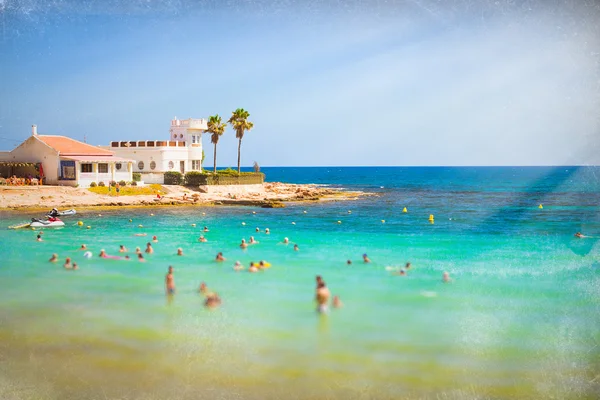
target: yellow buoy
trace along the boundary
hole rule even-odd
[[[348,210],[347,213],[350,214],[353,212],[350,210]]]
[[[405,206],[402,211],[403,213],[407,213],[407,209]]]
[[[541,204],[540,203],[538,208],[540,209],[543,209],[543,205]]]
[[[306,212],[308,211],[303,211],[304,214],[308,213]]]
[[[83,226],[83,222],[82,221],[78,221],[77,224],[79,226]]]
[[[194,223],[190,225],[193,227],[196,227],[196,224]]]
[[[36,228],[35,227],[31,227],[30,226],[31,230],[36,230]]]
[[[88,226],[85,228],[90,229],[91,229],[91,226]]]
[[[337,223],[340,224],[343,222],[339,220],[338,219]]]
[[[154,216],[153,212],[152,214],[151,212],[150,216]]]
[[[432,221],[430,222],[434,221],[434,216],[432,213],[429,217],[429,221]]]
[[[207,214],[205,213],[204,211],[202,214],[203,216]]]
[[[102,215],[103,214],[98,214],[98,217],[101,217]]]
[[[383,219],[380,221],[383,223],[385,223],[385,220]]]
[[[139,224],[141,225],[138,225],[139,228],[143,228],[143,225]]]
[[[254,212],[253,210],[252,214],[256,214],[255,210]]]
[[[129,222],[132,222],[132,219],[129,219]]]

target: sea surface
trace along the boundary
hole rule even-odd
[[[44,229],[43,242],[35,241],[39,230],[11,230],[7,227],[40,215],[0,211],[0,283],[0,399],[292,399],[492,399],[519,398],[596,399],[600,391],[600,167],[407,168],[349,167],[290,168],[263,168],[268,181],[315,184],[374,193],[359,200],[289,204],[280,210],[245,207],[162,207],[80,211],[75,217],[65,217],[65,228]],[[344,306],[323,315],[314,311],[315,275],[322,275],[333,295],[339,296]],[[203,281],[224,300],[219,309],[206,309],[197,287]],[[262,273],[235,272],[232,267],[237,259],[246,266],[252,261],[266,260],[273,265]],[[171,299],[164,294],[164,279],[168,265],[173,265],[177,292]],[[134,248],[144,248],[154,234],[159,240],[144,264],[135,260]],[[128,248],[133,260],[102,259],[97,256],[101,249],[118,256],[119,244]],[[65,270],[61,262],[69,256],[79,265],[79,271]],[[260,242],[243,251],[238,244],[252,235]],[[393,274],[407,262],[413,264],[405,277]],[[78,249],[84,242],[94,255],[89,260]],[[220,250],[228,260],[219,264],[213,259]],[[60,263],[47,262],[53,252],[59,254]],[[451,275],[451,283],[441,282],[444,270]],[[207,243],[197,242],[205,225]],[[176,256],[177,247],[183,248],[184,256]],[[364,252],[373,262],[362,262]],[[574,238],[577,231],[588,237]]]

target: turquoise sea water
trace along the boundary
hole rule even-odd
[[[282,209],[235,207],[170,207],[82,211],[75,217],[65,217],[66,228],[44,230],[44,242],[35,242],[36,230],[7,230],[8,226],[38,215],[1,212],[0,240],[3,256],[0,271],[0,397],[27,398],[228,398],[596,398],[600,384],[600,167],[519,168],[328,168],[263,168],[270,181],[322,184],[376,193],[356,201],[291,204]],[[339,295],[345,306],[318,316],[313,302],[316,274],[323,276],[333,295]],[[143,248],[154,234],[160,239],[146,263],[97,258],[100,248],[116,256],[121,243],[132,253],[136,246]],[[203,280],[224,299],[217,310],[206,310],[196,288]],[[232,265],[237,259],[245,265],[263,259],[273,263],[271,268],[261,273],[233,272]],[[164,295],[164,278],[168,265],[174,265],[177,293],[171,301]],[[53,252],[77,261],[81,270],[69,271],[47,261]],[[414,265],[405,277],[393,275],[390,270],[409,261]],[[237,244],[252,235],[260,242],[244,251]],[[95,255],[87,260],[77,248],[85,242]],[[209,226],[208,243],[197,242],[203,226]],[[219,250],[228,258],[223,264],[212,261]],[[453,283],[441,283],[442,272],[449,271]],[[367,253],[373,263],[363,264],[361,254]],[[590,237],[579,239],[572,236],[579,230]],[[184,249],[184,257],[175,256],[178,246]],[[280,243],[288,236],[292,245]]]

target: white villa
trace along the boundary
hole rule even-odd
[[[32,135],[22,143],[10,152],[0,152],[0,161],[7,162],[37,163],[41,165],[40,176],[44,178],[44,184],[89,187],[91,182],[103,182],[107,184],[111,181],[132,181],[133,164],[134,160],[116,156],[114,152],[63,136],[53,135],[38,135],[36,125],[32,125]]]
[[[118,141],[112,141],[109,146],[101,146],[113,152],[120,157],[135,160],[133,172],[141,173],[141,180],[146,183],[164,183],[164,173],[170,171],[178,171],[183,174],[189,171],[201,171],[202,157],[202,133],[207,130],[207,120],[190,118],[185,120],[180,120],[175,117],[171,122],[169,140]]]

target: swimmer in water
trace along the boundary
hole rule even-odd
[[[207,239],[202,235],[201,235],[198,240],[199,242],[203,242],[203,243],[207,242]]]
[[[99,252],[99,257],[102,258],[107,258],[107,255],[104,249],[101,249],[100,254]]]
[[[444,283],[448,283],[452,281],[451,280],[449,273],[445,271],[443,274],[442,280]]]
[[[43,240],[40,234],[38,234],[37,237],[36,241],[37,240],[39,242],[43,241]]]
[[[217,253],[216,257],[216,261],[221,262],[227,260],[224,257],[222,252],[218,252],[220,253]]]
[[[177,251],[177,256],[183,256],[183,252],[182,248],[178,248]]]
[[[260,231],[259,227],[256,227],[255,230],[256,232],[260,232]]]
[[[254,263],[255,262],[250,262],[250,266],[248,270],[248,272],[252,273],[257,272],[258,272],[258,269]]]
[[[138,234],[134,234],[134,236],[147,236],[147,234],[145,233],[136,233]]]
[[[245,240],[246,239],[242,239],[241,242],[241,243],[239,247],[243,249],[245,249],[249,246],[248,245]]]
[[[328,303],[330,296],[330,291],[326,286],[325,282],[321,280],[317,285],[316,294],[315,298],[317,303],[317,312],[322,313],[327,313],[328,309]]]
[[[295,251],[299,251],[299,246],[296,244],[294,244],[293,250]]]
[[[234,271],[239,271],[244,269],[244,266],[238,261],[237,260],[233,267]]]
[[[78,249],[81,250],[86,251],[87,249],[87,248],[86,244],[82,244],[80,248]]]
[[[168,272],[165,277],[165,287],[166,293],[167,295],[171,295],[175,294],[175,290],[176,290],[173,271],[173,267],[169,266],[168,268]]]
[[[204,226],[203,231],[204,232],[209,232],[209,230],[207,226]]]
[[[137,254],[141,254],[141,250],[140,247],[136,247],[135,252]]]
[[[258,244],[259,242],[255,240],[256,239],[252,236],[250,236],[250,239],[249,244]]]
[[[405,266],[405,269],[408,270],[411,268],[411,263],[409,262],[407,262]]]
[[[73,267],[71,263],[71,258],[69,257],[68,256],[65,260],[65,264],[62,266],[66,269],[72,269]]]
[[[333,299],[332,304],[333,308],[339,308],[343,307],[343,304],[340,299],[339,296],[334,296]]]
[[[148,242],[146,246],[145,252],[149,254],[152,254],[153,252],[154,251],[150,242]]]
[[[366,253],[364,254],[363,255],[363,259],[364,263],[370,263],[371,261],[368,257]]]
[[[283,241],[284,244],[289,244],[289,240],[286,236]]]
[[[221,303],[221,300],[218,294],[219,293],[214,292],[207,295],[204,303],[205,307],[210,308],[214,308],[218,307]]]
[[[265,230],[265,234],[270,234],[270,232],[269,228],[266,228]]]
[[[55,253],[54,252],[49,260],[49,262],[57,262],[58,260],[58,255]]]
[[[400,270],[394,273],[394,275],[406,276],[406,271],[404,269],[400,269]]]
[[[142,252],[138,253],[138,261],[140,262],[144,262],[146,261],[145,258],[144,258],[142,253],[140,253]]]
[[[352,262],[349,258],[346,263],[348,264],[346,265],[351,265],[352,263]]]
[[[200,294],[206,294],[208,290],[207,286],[205,282],[201,282],[201,283],[198,290]]]
[[[72,264],[72,268],[73,270],[77,270],[79,269],[77,264],[75,263]]]
[[[577,232],[574,236],[578,238],[582,238],[586,237],[580,232]]]
[[[158,241],[158,239],[156,235],[154,235],[152,239],[153,242],[157,243]]]
[[[126,247],[124,245],[120,245],[119,252],[124,253],[128,251]]]

